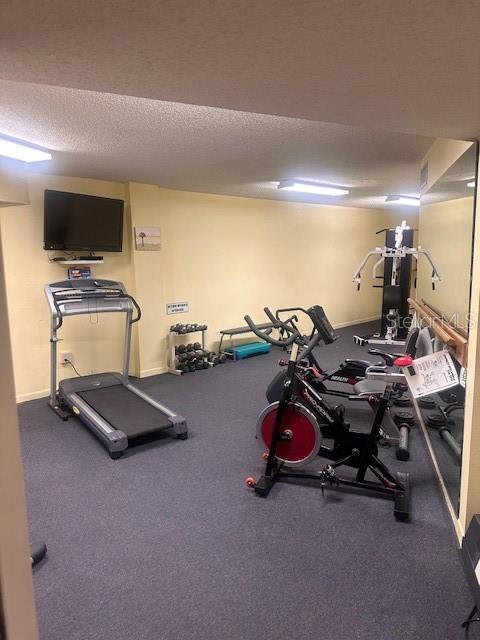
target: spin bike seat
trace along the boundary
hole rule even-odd
[[[348,359],[348,358],[344,360],[345,364],[361,367],[368,367],[372,365],[372,362],[364,360],[356,359]]]
[[[355,394],[359,396],[381,395],[385,392],[386,384],[387,383],[380,381],[365,379],[356,383],[353,387]]]
[[[394,353],[389,353],[385,352],[380,349],[373,348],[368,350],[368,354],[380,356],[388,366],[394,366],[394,362],[396,358],[404,356],[406,354]]]

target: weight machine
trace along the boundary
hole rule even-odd
[[[385,344],[402,345],[405,341],[410,327],[410,313],[408,300],[410,293],[412,274],[412,265],[413,259],[418,260],[421,255],[425,256],[432,268],[431,283],[434,290],[436,282],[441,280],[440,274],[429,253],[420,247],[414,248],[413,243],[414,229],[410,228],[404,221],[394,229],[381,229],[376,235],[385,232],[385,245],[374,249],[367,254],[354,274],[353,281],[360,291],[362,272],[370,258],[374,256],[379,256],[372,269],[372,277],[374,281],[380,279],[384,280],[381,285],[374,284],[373,288],[383,288],[381,322],[381,327],[378,333],[365,336],[354,336],[354,342],[362,346],[369,344]],[[378,270],[383,263],[383,275],[378,275]]]

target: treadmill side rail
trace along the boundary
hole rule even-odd
[[[106,421],[96,412],[76,393],[72,393],[68,395],[62,395],[62,399],[81,420],[89,426],[91,430],[104,445],[110,453],[115,453],[124,451],[128,446],[128,439],[125,433],[116,429]]]
[[[187,433],[187,426],[185,418],[173,412],[167,407],[160,403],[150,396],[146,394],[128,380],[123,383],[130,391],[134,393],[152,406],[168,416],[170,422],[176,434],[179,435]]]

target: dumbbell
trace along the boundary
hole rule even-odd
[[[193,349],[196,350],[202,350],[202,346],[201,343],[197,342],[196,341],[193,345]]]
[[[411,412],[405,411],[400,411],[393,416],[393,419],[398,428],[399,434],[398,446],[396,453],[396,457],[398,460],[405,461],[409,460],[410,455],[409,452],[409,436],[411,428],[415,423],[415,417]]]
[[[412,412],[406,411],[399,411],[393,415],[393,420],[397,426],[401,424],[407,424],[410,426],[414,426],[416,421],[415,416]]]
[[[183,372],[181,373],[188,373],[189,371],[189,367],[186,363],[182,363],[179,367],[179,370]]]
[[[226,355],[222,353],[217,356],[218,358],[218,363],[221,364],[225,363],[227,359]]]
[[[398,396],[393,398],[393,403],[395,406],[402,407],[410,406],[411,404],[411,400],[408,395],[404,394]]]
[[[196,359],[196,355],[194,351],[189,351],[191,350],[187,351],[186,356],[189,361],[193,361]]]
[[[441,413],[434,413],[427,416],[426,421],[427,425],[432,428],[436,429],[440,429],[440,428],[445,426],[447,422],[445,416]]]
[[[432,397],[428,396],[424,396],[424,397],[418,399],[418,403],[421,408],[428,409],[435,409],[436,407],[436,403],[434,399]]]

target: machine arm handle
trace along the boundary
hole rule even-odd
[[[377,248],[369,252],[364,258],[357,269],[353,277],[353,282],[357,284],[357,290],[359,290],[361,281],[361,273],[371,256],[381,254],[381,249]]]
[[[420,247],[416,250],[417,256],[418,261],[418,255],[424,255],[427,259],[429,263],[432,268],[432,274],[431,279],[432,285],[432,289],[435,289],[435,282],[442,280],[440,273],[437,268],[433,261],[433,260],[428,252]]]

